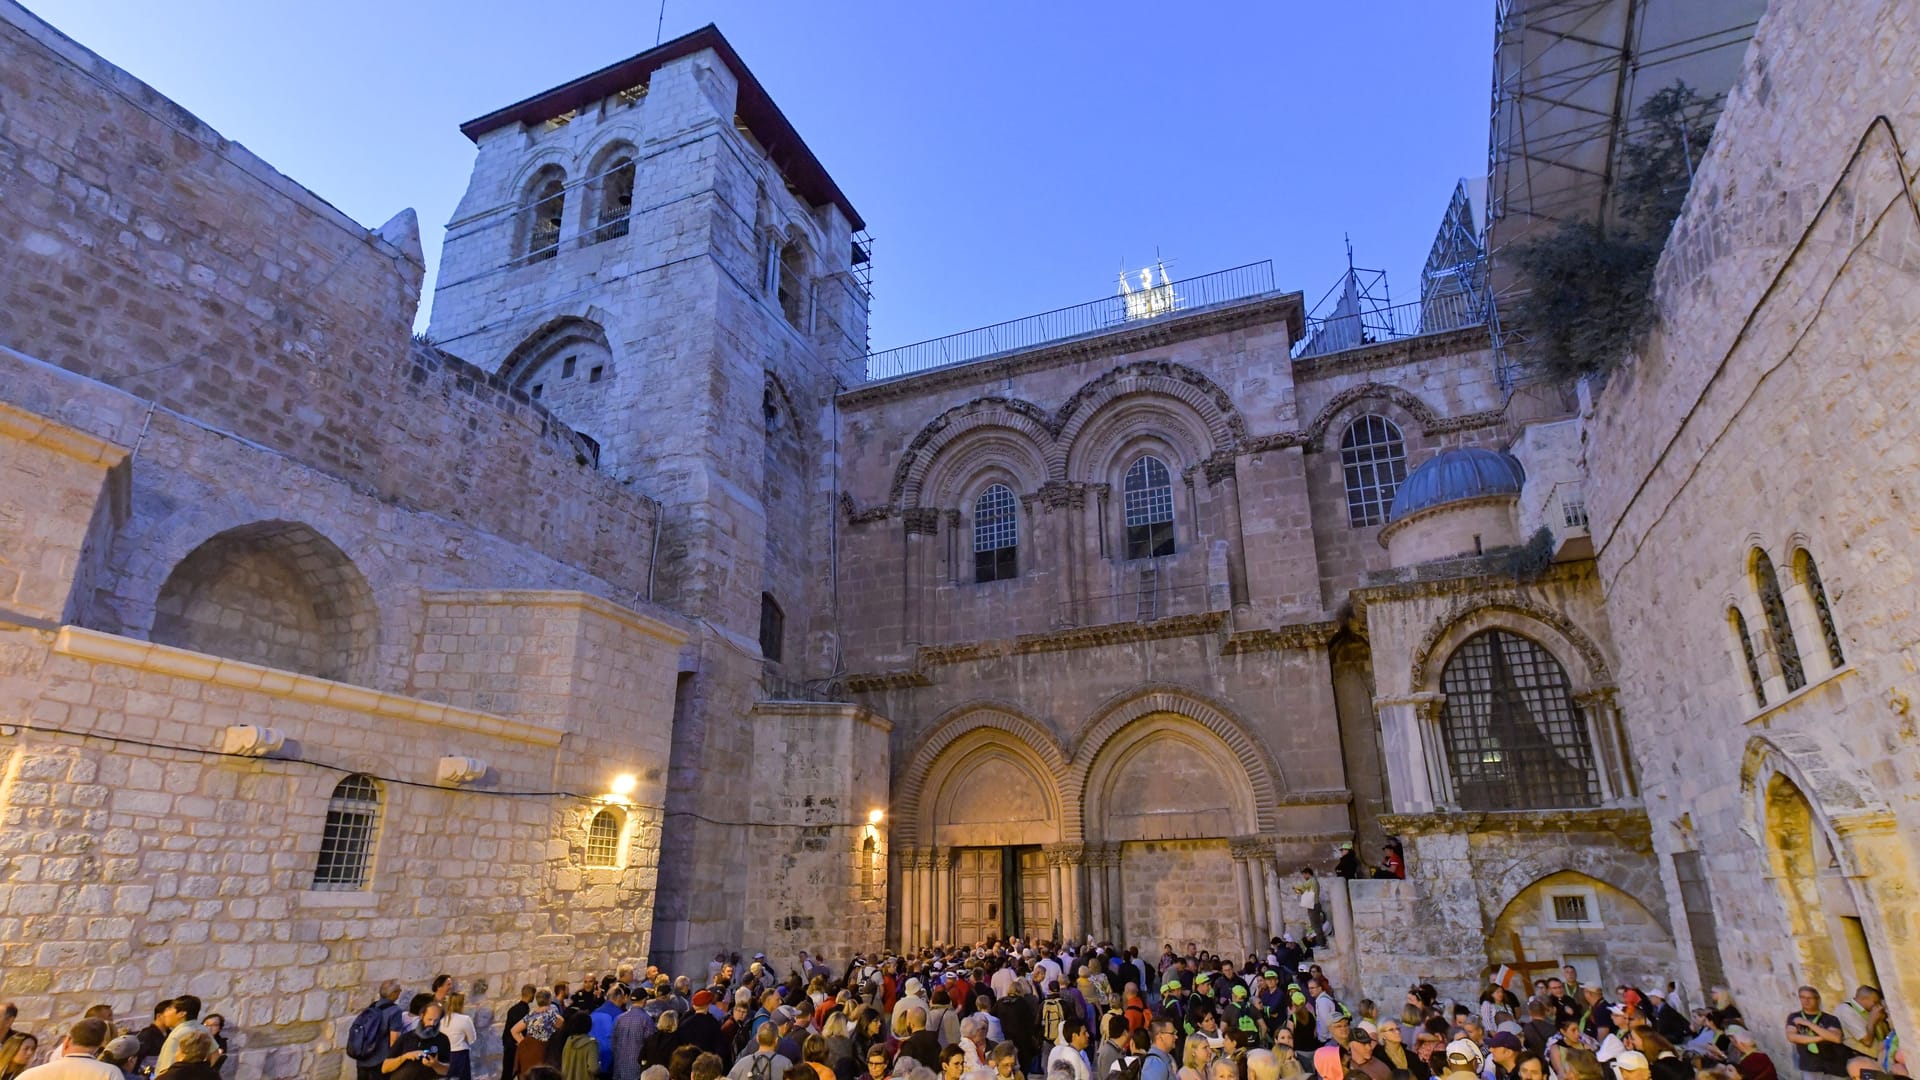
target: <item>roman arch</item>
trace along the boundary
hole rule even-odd
[[[1225,709],[1183,691],[1155,687],[1121,696],[1087,719],[1072,747],[1010,705],[986,704],[957,708],[934,725],[896,779],[893,804],[901,938],[904,947],[983,940],[989,936],[1179,938],[1219,949],[1243,950],[1264,932],[1277,887],[1270,834],[1279,773],[1251,735]]]

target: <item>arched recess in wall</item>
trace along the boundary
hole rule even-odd
[[[625,138],[617,138],[596,150],[590,160],[587,182],[586,214],[582,232],[593,243],[628,235],[635,195],[638,155],[632,143]]]
[[[530,333],[508,355],[499,368],[501,378],[536,401],[581,438],[582,451],[596,467],[611,467],[616,449],[609,446],[609,437],[618,431],[622,410],[620,372],[602,321],[569,314],[550,320]]]
[[[1615,976],[1615,980],[1645,985],[1673,970],[1677,954],[1665,913],[1646,906],[1638,897],[1662,895],[1652,860],[1640,857],[1641,870],[1623,878],[1620,853],[1607,849],[1577,848],[1567,851],[1583,869],[1564,868],[1543,873],[1510,890],[1504,905],[1488,908],[1499,913],[1486,923],[1485,948],[1489,967],[1515,962],[1514,942],[1517,937],[1526,956],[1535,960],[1592,957],[1599,972]],[[1526,873],[1540,869],[1528,863]]]
[[[896,846],[1051,843],[1062,839],[1072,807],[1060,783],[1067,766],[1065,755],[1043,727],[1012,710],[997,706],[968,706],[955,711],[934,726],[899,776],[893,800]],[[997,834],[1020,839],[990,839]]]
[[[160,589],[151,637],[158,643],[339,681],[368,682],[379,637],[379,614],[366,579],[340,547],[306,524],[288,521],[265,521],[230,529],[203,542],[175,566]]]
[[[957,444],[956,455],[978,440],[997,438],[1013,462],[1027,462],[1027,470],[1035,476],[1035,486],[1048,479],[1058,479],[1047,468],[1053,437],[1047,427],[1047,414],[1036,405],[1016,399],[987,397],[949,409],[927,423],[910,440],[896,470],[888,498],[894,505],[904,508],[941,504],[928,501],[927,480],[936,463],[946,456],[948,448]],[[964,471],[943,463],[941,471],[949,483],[965,483]]]
[[[1196,837],[1230,837],[1271,831],[1275,826],[1275,805],[1281,784],[1278,768],[1255,738],[1227,710],[1192,693],[1175,688],[1153,688],[1128,695],[1102,709],[1090,723],[1068,770],[1067,801],[1082,808],[1069,841],[1115,841]]]
[[[1442,419],[1436,410],[1415,394],[1401,387],[1375,383],[1365,383],[1340,392],[1324,405],[1306,429],[1306,444],[1311,449],[1318,450],[1328,448],[1330,432],[1337,447],[1338,437],[1354,419],[1368,412],[1375,412],[1392,420],[1407,434],[1417,431],[1431,435]]]
[[[1902,982],[1908,992],[1920,987],[1920,977],[1906,970],[1881,968],[1875,959],[1896,956],[1905,943],[1904,930],[1920,913],[1920,903],[1902,883],[1911,858],[1890,808],[1875,794],[1869,778],[1841,760],[1812,734],[1776,730],[1749,740],[1740,775],[1746,810],[1745,831],[1761,852],[1784,919],[1799,982],[1844,994],[1860,983],[1882,986],[1882,977]]]
[[[1438,692],[1445,663],[1469,637],[1489,629],[1501,629],[1531,639],[1546,649],[1563,668],[1574,696],[1614,686],[1610,666],[1597,642],[1564,614],[1520,597],[1489,601],[1467,598],[1457,603],[1433,623],[1413,652],[1409,677],[1409,689],[1414,692]]]
[[[1187,458],[1179,464],[1190,468],[1218,453],[1233,453],[1246,438],[1245,423],[1223,390],[1199,372],[1171,363],[1143,363],[1123,366],[1084,385],[1060,410],[1050,464],[1060,478],[1104,481],[1119,447],[1138,434],[1152,434],[1176,444]]]

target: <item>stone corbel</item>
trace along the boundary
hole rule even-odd
[[[223,729],[220,750],[222,754],[252,757],[263,757],[281,750],[285,743],[284,733],[275,728],[252,725],[230,725]]]
[[[446,786],[457,786],[471,783],[480,779],[485,775],[489,767],[487,762],[477,758],[458,756],[443,756],[438,761],[436,771],[436,783]]]
[[[935,508],[915,507],[904,510],[902,515],[907,535],[936,535],[941,511]]]

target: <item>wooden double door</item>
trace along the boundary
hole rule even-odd
[[[968,944],[992,937],[1023,936],[1054,937],[1054,907],[1049,866],[1040,847],[956,848],[953,876],[956,942]]]

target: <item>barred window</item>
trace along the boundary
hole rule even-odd
[[[586,864],[593,867],[614,867],[618,865],[621,824],[619,815],[611,809],[602,809],[593,816],[589,825],[586,847]]]
[[[328,805],[321,843],[312,883],[314,890],[349,891],[366,889],[368,883],[372,848],[381,810],[381,797],[376,781],[363,774],[353,774],[340,781],[334,789]]]
[[[989,582],[1017,577],[1017,523],[1015,498],[1010,488],[1002,484],[992,484],[975,500],[973,515],[973,544],[977,582]]]
[[[877,880],[877,842],[875,837],[869,835],[863,841],[861,859],[861,899],[872,900],[877,898],[878,891]]]
[[[1457,805],[1466,810],[1550,809],[1592,806],[1598,802],[1599,786],[1586,726],[1573,702],[1565,670],[1550,653],[1530,639],[1494,628],[1469,637],[1449,658],[1441,679],[1445,699],[1442,722]]]
[[[1172,487],[1167,466],[1157,458],[1147,454],[1136,460],[1126,472],[1123,486],[1126,535],[1126,558],[1130,560],[1175,554]]]
[[[1744,617],[1737,608],[1729,608],[1728,615],[1730,626],[1737,639],[1742,652],[1750,685],[1758,705],[1764,706],[1767,700],[1756,653]]]
[[[1791,693],[1806,685],[1806,678],[1774,566],[1764,551],[1755,548],[1752,557],[1754,579],[1769,633],[1787,691]]]
[[[1358,418],[1349,425],[1342,440],[1341,452],[1350,527],[1381,525],[1386,519],[1398,487],[1406,478],[1406,460],[1404,442],[1399,428],[1385,417],[1370,414]]]
[[[538,173],[529,188],[523,207],[527,223],[525,227],[528,238],[526,253],[527,262],[535,262],[553,258],[557,252],[564,215],[566,184],[565,173],[556,166],[549,166]]]
[[[1795,556],[1796,574],[1810,597],[1825,643],[1831,665],[1835,668],[1843,666],[1845,660],[1841,642],[1824,587],[1814,559],[1805,549],[1800,549]]]
[[[636,165],[630,158],[619,158],[603,175],[595,241],[607,240],[627,235],[636,179]]]

